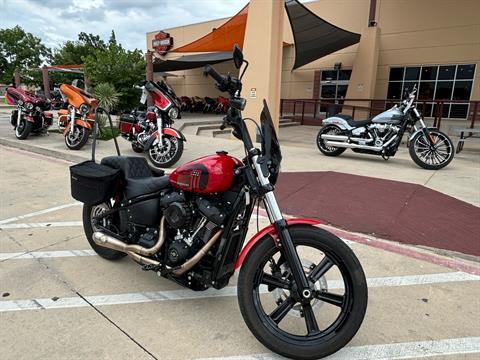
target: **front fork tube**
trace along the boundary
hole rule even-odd
[[[298,293],[304,298],[310,298],[311,294],[309,282],[305,273],[299,256],[297,252],[288,229],[288,224],[282,215],[275,197],[273,191],[270,191],[264,194],[264,203],[270,220],[274,226],[278,236],[277,246],[284,249],[282,252],[286,259],[288,264],[291,268],[292,274],[297,285]],[[265,186],[270,184],[268,178],[264,176],[260,165],[257,161],[259,156],[254,156],[252,159],[261,185]]]
[[[70,111],[70,127],[69,131],[72,136],[74,132],[75,116],[75,109],[72,108]]]
[[[18,127],[20,123],[22,114],[21,108],[19,106],[18,110],[17,119],[16,127]]]

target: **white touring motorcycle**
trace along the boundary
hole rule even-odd
[[[323,120],[323,126],[317,136],[317,146],[322,153],[328,156],[337,156],[341,154],[349,147],[355,152],[382,156],[386,161],[390,157],[395,155],[406,131],[410,132],[407,144],[411,158],[420,167],[431,170],[437,170],[446,166],[452,161],[454,154],[454,146],[450,138],[444,133],[435,128],[427,127],[414,104],[417,89],[415,87],[412,92],[407,95],[400,105],[396,105],[390,109],[367,120],[361,121],[354,121],[351,116],[338,114]]]

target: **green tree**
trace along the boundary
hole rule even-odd
[[[51,56],[51,50],[42,44],[41,40],[30,33],[24,31],[24,29],[17,25],[13,28],[0,29],[0,83],[4,83],[11,84],[15,68],[21,72],[25,72],[30,69],[38,68],[44,60],[48,60]]]
[[[83,64],[83,59],[90,54],[91,54],[97,49],[105,49],[107,44],[97,35],[89,34],[82,32],[78,34],[78,41],[67,41],[63,43],[61,47],[53,51],[52,64],[57,65],[79,65]],[[74,79],[79,77],[79,74],[70,73],[56,72],[50,74],[51,83],[71,83]]]
[[[121,94],[117,92],[115,88],[112,84],[108,83],[100,83],[94,87],[93,92],[94,97],[98,100],[99,106],[104,108],[108,111],[114,110],[117,105],[118,105]]]
[[[85,75],[89,77],[93,84],[108,83],[112,84],[121,94],[119,100],[118,109],[123,110],[127,110],[135,107],[138,103],[140,94],[138,90],[134,89],[133,86],[145,78],[145,60],[142,52],[136,49],[132,51],[124,49],[116,40],[114,31],[112,34],[105,48],[97,48],[91,53],[83,58]]]

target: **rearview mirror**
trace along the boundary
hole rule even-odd
[[[243,59],[243,55],[242,51],[238,45],[236,44],[235,43],[233,50],[233,60],[236,68],[239,70],[244,60]]]

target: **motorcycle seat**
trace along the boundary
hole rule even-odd
[[[137,196],[157,191],[165,188],[168,184],[168,176],[163,175],[163,171],[155,169],[155,173],[152,171],[145,158],[141,157],[125,156],[110,156],[102,159],[101,164],[117,169],[122,171],[126,183],[125,194],[127,199]]]
[[[336,117],[339,117],[345,120],[350,126],[354,127],[358,127],[367,125],[371,123],[371,118],[370,118],[366,120],[359,121],[353,120],[353,118],[351,116],[342,114],[337,114]]]

